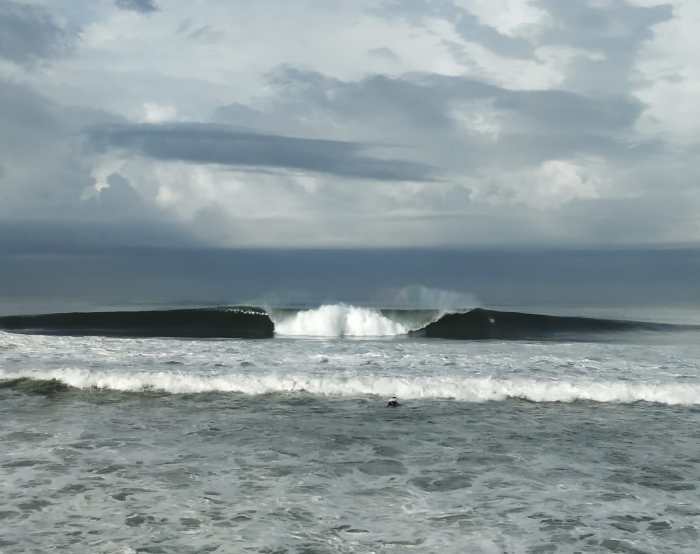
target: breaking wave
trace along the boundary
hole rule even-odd
[[[421,337],[470,340],[493,339],[499,340],[544,339],[589,339],[623,331],[665,331],[700,330],[700,326],[659,324],[653,323],[499,311],[478,308],[463,312],[443,312],[439,310],[380,309],[342,304],[331,304],[304,310],[279,309],[270,311],[253,307],[236,307],[139,311],[81,312],[0,317],[0,329],[15,332],[78,336],[216,338],[271,338],[275,335],[311,337],[380,337],[410,335]]]
[[[276,334],[286,336],[331,337],[371,337],[405,335],[411,330],[402,323],[393,320],[382,314],[379,310],[342,304],[323,305],[315,309],[306,310],[287,315],[273,316]]]
[[[395,377],[370,375],[360,376],[336,376],[269,374],[260,375],[232,374],[216,376],[202,376],[179,373],[122,373],[100,372],[78,369],[62,369],[27,373],[1,373],[2,387],[23,390],[48,387],[51,392],[63,391],[63,385],[77,389],[103,389],[116,391],[137,392],[153,390],[176,394],[185,394],[215,392],[231,392],[253,395],[277,393],[306,393],[323,396],[340,397],[397,396],[402,399],[449,399],[468,402],[500,401],[508,399],[521,399],[533,402],[562,402],[589,401],[605,403],[625,403],[646,402],[670,405],[700,405],[700,384],[648,383],[636,383],[609,381],[547,381],[531,379],[504,379],[473,377],[449,376]],[[30,386],[31,381],[37,382],[37,387]]]

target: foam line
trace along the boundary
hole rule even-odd
[[[276,334],[287,336],[338,337],[350,336],[355,337],[388,336],[403,335],[408,333],[409,329],[401,323],[391,320],[375,309],[340,304],[323,305],[315,309],[301,311],[291,315],[274,320]]]
[[[234,374],[207,376],[170,372],[146,373],[133,372],[115,373],[66,368],[58,370],[10,372],[0,370],[0,380],[26,378],[46,380],[56,379],[72,387],[80,389],[107,389],[121,391],[159,390],[173,393],[235,392],[252,395],[273,393],[304,392],[325,396],[350,397],[378,396],[385,397],[396,395],[403,399],[451,399],[470,402],[498,401],[513,398],[525,399],[534,402],[569,402],[581,400],[609,403],[632,403],[642,401],[670,405],[700,405],[700,384],[656,383],[635,383],[611,381],[550,381],[527,379],[501,379],[454,376],[393,378],[386,376],[327,376],[296,374],[266,374],[262,375]]]

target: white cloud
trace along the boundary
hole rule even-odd
[[[575,162],[564,160],[547,160],[541,164],[536,173],[536,184],[523,200],[537,208],[547,208],[560,205],[578,199],[595,199],[601,196],[602,179],[589,169],[591,168]]]
[[[206,241],[221,245],[352,245],[463,244],[599,240],[599,229],[615,228],[617,212],[629,241],[651,241],[656,237],[697,240],[699,226],[690,216],[675,218],[658,199],[659,189],[666,197],[683,196],[682,208],[700,209],[700,199],[689,190],[697,178],[693,153],[700,130],[700,67],[694,54],[700,50],[700,4],[690,0],[674,0],[674,19],[650,27],[666,15],[636,13],[634,22],[623,17],[634,3],[609,0],[601,10],[617,9],[608,26],[588,28],[576,10],[593,9],[597,3],[536,3],[525,0],[455,0],[455,4],[478,18],[470,35],[447,10],[408,14],[422,4],[398,2],[385,14],[379,1],[338,2],[263,0],[256,2],[195,2],[180,0],[159,3],[160,10],[147,14],[115,9],[113,2],[72,2],[43,2],[65,29],[81,29],[71,54],[28,68],[0,58],[0,75],[42,92],[44,99],[26,107],[17,94],[0,106],[0,164],[4,170],[3,213],[49,218],[59,211],[67,217],[83,217],[92,200],[120,190],[122,206],[140,205],[154,222],[175,220]],[[292,163],[246,167],[225,164],[227,157],[158,156],[90,148],[91,128],[103,118],[128,125],[213,121],[275,135],[350,141],[377,156],[432,166],[424,181],[383,180],[370,172],[353,181],[341,171],[313,172],[314,164]],[[659,220],[652,231],[640,223],[654,215]],[[654,8],[656,0],[635,0],[634,5]],[[582,214],[575,224],[564,216],[572,211]],[[40,119],[43,126],[34,134],[26,130]],[[218,108],[234,104],[226,120]],[[83,201],[75,211],[65,208],[82,196]]]
[[[455,4],[475,14],[483,24],[494,28],[504,35],[515,37],[535,38],[542,26],[550,25],[551,21],[546,11],[538,7],[530,0],[458,0]]]
[[[524,59],[508,57],[496,54],[491,50],[480,44],[466,41],[460,37],[452,36],[452,44],[458,52],[458,58],[464,66],[461,73],[465,73],[488,81],[504,87],[523,90],[555,88],[563,82],[566,76],[566,64],[561,62],[561,57],[548,56],[545,49],[537,58]]]
[[[174,121],[177,117],[177,110],[175,106],[169,105],[164,105],[153,102],[147,102],[143,104],[143,115],[141,119],[143,122],[150,123],[161,123],[167,121]]]
[[[506,117],[501,111],[494,109],[492,100],[476,100],[465,102],[456,102],[451,113],[462,130],[468,135],[475,135],[488,141],[493,143],[497,142],[502,132],[508,124]]]
[[[677,144],[686,144],[697,143],[700,130],[700,106],[697,100],[700,93],[700,65],[697,60],[697,52],[700,52],[700,3],[694,1],[676,0],[674,4],[674,18],[655,27],[653,39],[646,44],[637,65],[641,80],[640,87],[635,94],[648,105],[644,118],[640,122],[640,129],[648,136],[662,136],[667,140]]]

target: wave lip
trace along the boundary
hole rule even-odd
[[[688,327],[672,325],[630,321],[599,319],[584,317],[558,316],[499,311],[477,308],[464,313],[450,313],[410,334],[423,337],[471,340],[488,339],[518,339],[575,338],[583,334],[598,334],[627,331],[660,331],[678,329]]]
[[[342,304],[324,305],[314,309],[304,310],[275,320],[275,332],[280,335],[287,336],[330,337],[371,337],[405,335],[409,330],[406,326],[383,315],[379,310]]]
[[[216,308],[163,310],[147,311],[82,312],[0,317],[0,329],[17,332],[58,335],[132,337],[218,338],[271,338],[274,334],[274,326],[268,314],[259,308],[244,307]]]
[[[133,311],[84,312],[7,316],[0,317],[0,330],[27,333],[55,335],[129,337],[218,338],[271,338],[276,335],[311,337],[382,337],[406,335],[430,338],[465,339],[499,339],[503,340],[524,339],[590,339],[607,333],[625,331],[645,331],[700,330],[698,325],[676,325],[579,317],[545,315],[514,312],[504,312],[479,308],[467,312],[442,314],[432,310],[385,310],[341,304],[333,304],[300,311],[280,310],[268,314],[265,310],[253,307],[238,307]]]
[[[608,381],[549,381],[523,378],[505,379],[482,377],[446,376],[396,377],[372,375],[356,376],[335,376],[272,374],[257,375],[245,374],[231,374],[211,376],[176,373],[124,373],[98,372],[81,369],[64,369],[27,373],[0,373],[0,388],[13,388],[23,392],[55,393],[70,389],[100,389],[129,392],[160,391],[175,394],[230,392],[252,395],[279,393],[306,393],[321,396],[357,398],[371,396],[386,398],[395,395],[404,400],[438,400],[445,399],[467,402],[501,401],[509,399],[518,399],[541,403],[585,401],[626,404],[644,402],[668,405],[700,405],[700,383],[687,384]]]

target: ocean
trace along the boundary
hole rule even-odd
[[[302,310],[269,310],[276,335],[270,339],[126,337],[0,332],[0,552],[170,553],[231,552],[290,553],[552,553],[556,552],[697,553],[700,540],[700,333],[688,327],[660,333],[648,330],[534,339],[449,340],[408,334],[440,316],[434,312],[383,311],[338,304]],[[401,406],[387,409],[386,400],[395,394]]]

